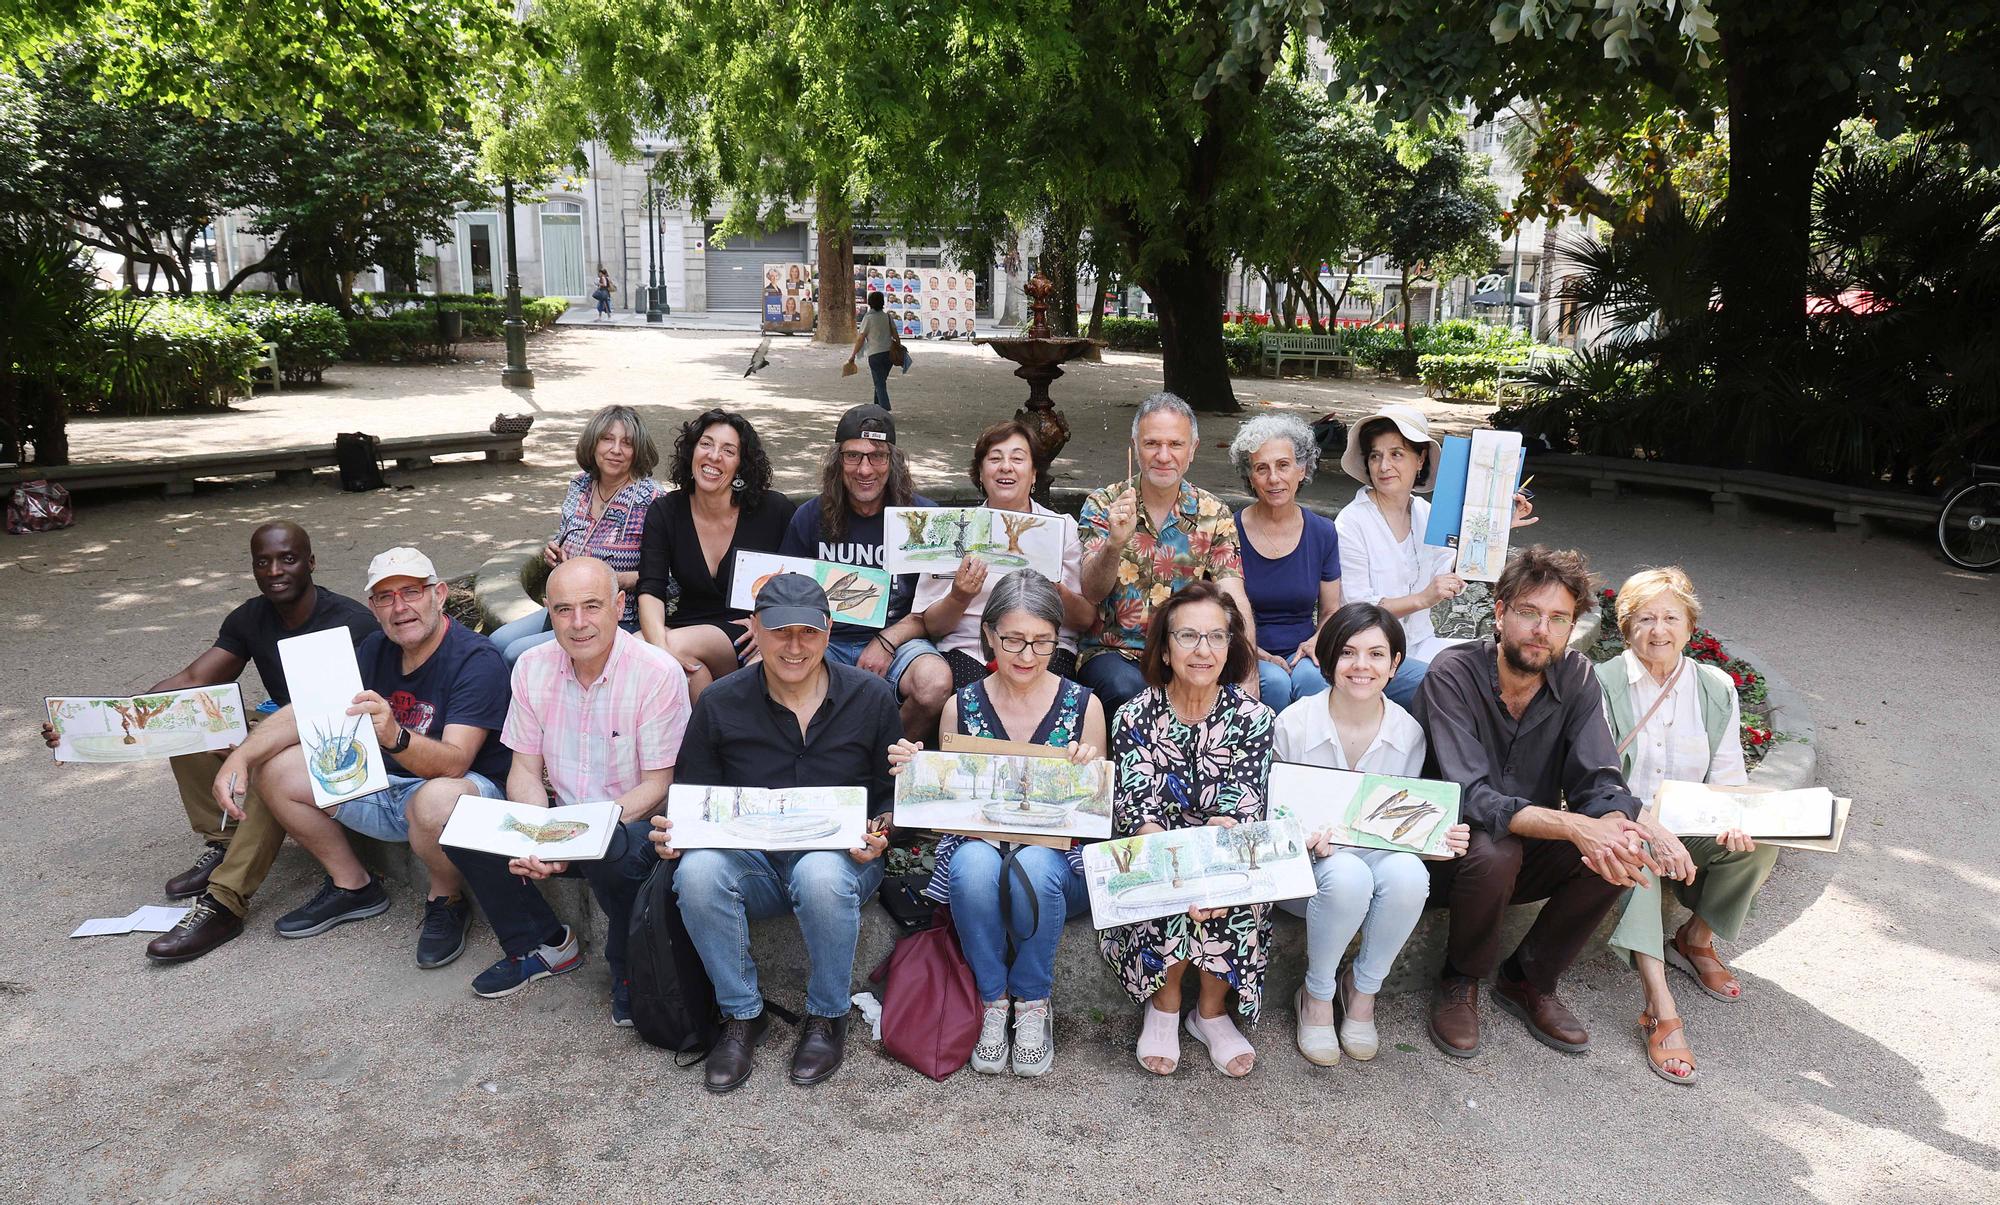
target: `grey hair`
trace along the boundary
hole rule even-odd
[[[579,467],[594,480],[600,477],[595,455],[596,444],[613,423],[622,425],[633,447],[630,474],[634,480],[642,480],[651,476],[659,461],[659,452],[636,409],[626,405],[614,404],[599,409],[587,422],[580,433],[576,449],[576,459]]]
[[[1054,632],[1060,634],[1064,617],[1062,600],[1054,584],[1042,574],[1032,568],[1024,568],[1005,574],[993,588],[983,610],[980,628],[980,643],[983,656],[990,661],[996,656],[986,636],[987,628],[996,628],[1003,619],[1017,612],[1048,622]]]
[[[1161,391],[1147,397],[1138,405],[1131,427],[1131,439],[1136,445],[1141,422],[1152,414],[1163,412],[1175,414],[1185,419],[1189,425],[1192,441],[1198,445],[1199,441],[1198,421],[1192,408],[1179,396],[1171,392]]]
[[[1317,463],[1318,449],[1311,430],[1302,420],[1292,414],[1258,416],[1243,424],[1229,445],[1229,458],[1247,487],[1251,484],[1251,459],[1264,444],[1274,439],[1287,439],[1293,444],[1296,461],[1305,469],[1301,484],[1311,481]]]

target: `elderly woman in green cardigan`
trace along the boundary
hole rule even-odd
[[[1684,655],[1699,613],[1699,602],[1685,573],[1672,567],[1635,573],[1619,590],[1616,617],[1627,651],[1595,667],[1627,783],[1637,798],[1650,801],[1661,783],[1668,780],[1742,786],[1748,780],[1739,737],[1740,715],[1734,683],[1725,672]],[[1665,873],[1646,887],[1632,890],[1610,944],[1627,955],[1641,976],[1647,1003],[1639,1019],[1651,1069],[1668,1082],[1688,1085],[1696,1080],[1695,1060],[1665,977],[1666,963],[1686,972],[1707,995],[1727,1003],[1739,1000],[1743,988],[1712,948],[1716,935],[1734,941],[1775,861],[1777,850],[1733,829],[1712,838],[1678,838],[1653,823],[1647,811],[1650,842]],[[1664,933],[1664,879],[1673,879],[1675,895],[1693,914],[1668,940]]]

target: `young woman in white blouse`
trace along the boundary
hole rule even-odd
[[[1298,1048],[1309,1061],[1324,1066],[1336,1065],[1342,1051],[1361,1062],[1374,1058],[1380,1047],[1373,1014],[1376,994],[1418,920],[1429,891],[1429,874],[1420,857],[1407,852],[1334,846],[1323,831],[1311,837],[1318,891],[1307,899],[1280,902],[1280,908],[1305,918],[1308,932],[1308,967],[1305,982],[1294,998]],[[1290,704],[1278,717],[1273,752],[1278,761],[1407,777],[1420,775],[1428,748],[1422,728],[1401,706],[1383,696],[1405,654],[1404,630],[1394,615],[1375,603],[1349,603],[1336,610],[1321,629],[1315,651],[1331,689]],[[1455,857],[1467,848],[1470,827],[1459,823],[1447,831],[1446,846]],[[1339,963],[1357,931],[1363,936],[1360,951],[1344,973]]]
[[[1336,518],[1344,599],[1379,604],[1402,622],[1408,653],[1387,690],[1389,700],[1408,708],[1434,654],[1456,641],[1439,636],[1431,623],[1430,608],[1463,592],[1466,582],[1452,571],[1452,552],[1422,543],[1430,508],[1428,500],[1416,495],[1431,491],[1437,470],[1438,449],[1422,413],[1408,406],[1388,405],[1353,428],[1340,466],[1363,486]],[[1528,499],[1516,494],[1513,527],[1535,523]]]
[[[1595,668],[1629,788],[1641,801],[1649,801],[1664,780],[1740,785],[1748,781],[1740,740],[1740,714],[1734,681],[1720,669],[1695,662],[1684,654],[1699,614],[1699,602],[1685,573],[1672,567],[1642,571],[1625,581],[1618,594],[1616,616],[1627,650]],[[1776,859],[1776,847],[1759,845],[1737,829],[1712,838],[1678,838],[1648,821],[1652,846],[1681,903],[1693,913],[1667,943],[1663,933],[1663,889],[1660,880],[1632,892],[1610,944],[1630,958],[1641,976],[1647,1003],[1640,1019],[1652,1071],[1669,1082],[1685,1084],[1696,1080],[1695,1062],[1663,970],[1667,962],[1686,972],[1707,995],[1729,1003],[1741,998],[1742,987],[1712,949],[1715,936],[1734,941]]]

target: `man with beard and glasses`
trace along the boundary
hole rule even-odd
[[[1570,1053],[1588,1049],[1588,1032],[1555,994],[1558,980],[1626,889],[1644,883],[1659,869],[1635,820],[1641,807],[1624,782],[1589,659],[1565,647],[1578,613],[1593,602],[1588,564],[1580,553],[1532,546],[1515,554],[1495,585],[1495,637],[1446,649],[1435,657],[1414,701],[1414,714],[1429,738],[1425,776],[1462,785],[1461,819],[1471,827],[1470,847],[1460,858],[1430,864],[1432,898],[1450,909],[1447,959],[1432,1005],[1430,1034],[1445,1054],[1466,1059],[1479,1052],[1478,981],[1492,975],[1495,1000],[1547,1046]],[[1500,929],[1508,905],[1546,900],[1536,922],[1512,954],[1500,961]]]

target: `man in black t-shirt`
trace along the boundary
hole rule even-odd
[[[146,694],[216,685],[239,679],[247,664],[254,664],[271,700],[281,706],[291,700],[276,646],[280,639],[345,626],[356,642],[379,628],[366,606],[314,583],[315,560],[308,532],[292,522],[278,521],[259,525],[250,538],[253,576],[260,593],[229,612],[212,646],[177,673],[150,687]],[[284,841],[284,831],[254,792],[244,796],[242,823],[231,825],[214,798],[211,785],[225,755],[205,750],[168,759],[190,826],[208,845],[192,867],[167,881],[164,892],[171,899],[198,897],[178,926],[148,943],[147,956],[157,962],[178,962],[198,957],[240,933],[249,898],[257,890]],[[44,737],[52,747],[55,733],[45,724]]]

